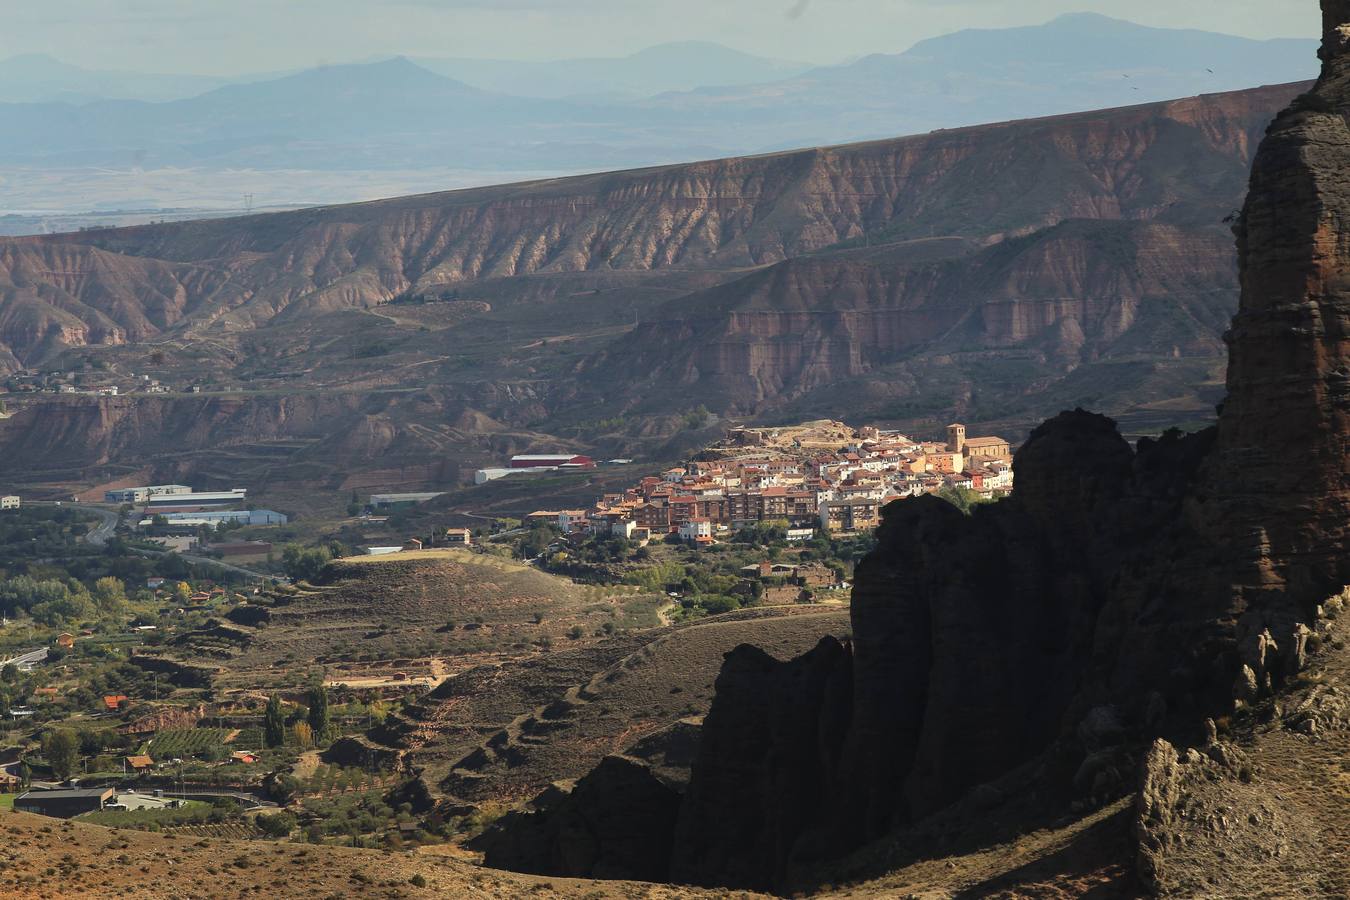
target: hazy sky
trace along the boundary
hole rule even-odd
[[[756,53],[817,63],[830,63],[872,52],[900,52],[921,38],[969,27],[997,27],[1039,23],[1064,12],[1093,11],[1155,26],[1200,28],[1252,37],[1316,37],[1320,29],[1316,0],[854,0],[0,0],[4,24],[0,32],[0,57],[40,51],[91,67],[211,74],[287,69],[397,54],[543,59],[582,56],[616,56],[669,40],[707,39]]]

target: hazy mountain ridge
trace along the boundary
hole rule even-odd
[[[403,58],[327,67],[264,81],[224,86],[197,96],[165,103],[113,100],[86,103],[0,104],[0,161],[12,166],[86,171],[89,167],[183,170],[135,199],[134,207],[179,206],[172,179],[203,181],[224,170],[296,171],[289,183],[304,185],[307,171],[331,190],[331,172],[350,172],[352,183],[378,183],[377,173],[450,166],[484,172],[579,172],[631,167],[837,143],[1148,102],[1298,80],[1312,75],[1310,41],[1253,41],[1216,34],[1151,29],[1095,15],[1077,15],[1028,28],[958,33],[922,42],[906,52],[772,78],[780,64],[698,44],[665,45],[622,60],[530,64],[486,75],[465,61],[423,61],[469,80],[454,80]],[[0,206],[35,208],[19,182],[0,187]],[[275,186],[260,204],[310,202],[315,193],[277,196]],[[584,82],[598,88],[609,78],[616,90],[573,92]],[[690,80],[727,79],[685,91]],[[72,180],[83,197],[90,183]],[[643,91],[623,88],[647,78]]]
[[[813,68],[805,63],[763,58],[703,40],[660,44],[623,57],[558,59],[548,61],[415,57],[414,61],[430,70],[487,90],[527,97],[560,99],[581,96],[636,98],[674,91],[692,90],[701,86],[761,83],[791,77]]]

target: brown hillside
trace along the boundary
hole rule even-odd
[[[371,681],[387,681],[395,672],[432,682],[483,663],[535,657],[541,641],[556,642],[560,648],[592,644],[604,623],[621,628],[658,625],[654,610],[661,601],[630,589],[586,587],[508,560],[455,550],[428,550],[387,556],[335,561],[325,569],[318,583],[281,591],[230,614],[239,636],[223,647],[215,631],[187,635],[174,650],[176,657],[200,659],[222,668],[214,681],[221,688],[248,689],[300,683],[311,669],[322,667],[328,680],[360,686]],[[585,636],[573,640],[567,633],[580,624]]]
[[[482,900],[524,896],[544,898],[648,898],[654,900],[725,896],[725,892],[620,882],[532,877],[486,870],[435,852],[393,853],[346,848],[197,838],[102,827],[13,812],[0,817],[0,833],[4,838],[4,869],[0,876],[0,893],[15,898],[98,898],[116,895],[159,900],[189,896],[219,900],[249,896],[284,896],[294,898],[377,896],[394,898],[451,897]],[[412,885],[409,880],[421,874],[426,886]]]
[[[1114,110],[954,130],[891,140],[208,222],[183,223],[0,241],[0,366],[95,367],[101,379],[149,373],[177,391],[204,382],[208,394],[36,402],[0,426],[0,478],[69,483],[92,466],[149,466],[166,478],[274,479],[339,488],[349,474],[384,484],[453,484],[465,470],[570,434],[595,439],[586,424],[659,405],[671,419],[618,424],[603,449],[625,454],[661,446],[678,432],[679,412],[703,404],[715,412],[779,415],[829,411],[848,395],[854,415],[903,422],[960,414],[973,422],[996,420],[1016,400],[1018,420],[1089,399],[1118,412],[1176,400],[1184,416],[1207,417],[1223,319],[1235,305],[1235,281],[1224,218],[1239,205],[1253,147],[1272,114],[1300,88],[1290,85]],[[408,305],[414,294],[441,302]]]

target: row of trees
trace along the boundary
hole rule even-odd
[[[307,692],[307,709],[304,720],[296,723],[294,731],[297,741],[303,746],[332,740],[332,727],[328,689],[321,681],[315,680]],[[286,718],[279,696],[273,693],[269,698],[264,714],[264,741],[267,747],[279,747],[285,743]]]

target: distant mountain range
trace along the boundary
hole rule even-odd
[[[0,163],[29,170],[79,170],[70,202],[87,204],[99,185],[88,169],[181,169],[196,189],[217,170],[292,171],[295,196],[264,196],[262,203],[368,199],[376,172],[458,169],[479,171],[487,184],[496,172],[568,173],[630,167],[926,132],[936,129],[1134,104],[1306,79],[1314,74],[1313,40],[1257,41],[1206,32],[1153,29],[1092,14],[1075,14],[1035,27],[964,31],[922,42],[902,54],[870,56],[847,65],[814,68],[751,56],[715,44],[687,43],[658,46],[629,57],[536,63],[455,59],[392,60],[333,66],[228,85],[180,79],[176,89],[210,88],[184,98],[164,76],[91,72],[41,57],[20,57],[0,63],[0,97],[40,102],[0,102]],[[307,187],[305,172],[350,173],[348,193],[336,197]],[[137,206],[182,206],[170,180],[159,179],[154,193],[136,196]],[[12,178],[0,186],[0,210],[32,208],[22,193],[26,178]],[[77,101],[101,90],[113,98]],[[413,190],[442,186],[404,181]]]
[[[691,41],[656,45],[624,57],[567,59],[544,61],[419,57],[413,61],[427,70],[491,92],[538,98],[597,97],[628,100],[711,85],[735,86],[786,79],[811,70],[810,64],[758,57],[713,42]],[[0,103],[63,103],[84,104],[102,100],[137,100],[157,102],[185,99],[229,85],[274,80],[294,73],[258,73],[231,77],[182,75],[87,69],[44,54],[24,54],[0,60]]]
[[[88,69],[62,61],[46,54],[24,54],[0,60],[0,103],[86,103],[102,100],[140,100],[156,102],[187,98],[232,83],[266,79],[275,75],[242,76],[233,78]]]
[[[486,90],[526,97],[549,98],[585,97],[619,99],[632,99],[675,91],[686,91],[710,85],[735,86],[768,82],[795,77],[813,68],[809,64],[759,57],[710,42],[693,41],[662,44],[622,58],[570,59],[540,62],[510,60],[417,58],[413,61],[434,72]]]

